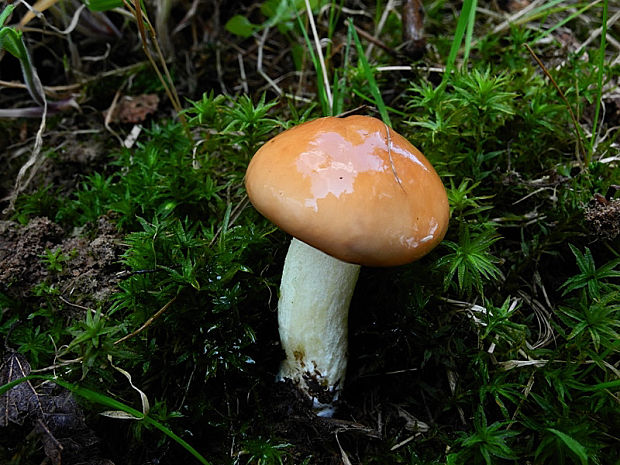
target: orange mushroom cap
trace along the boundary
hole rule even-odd
[[[449,218],[449,207],[446,191],[437,173],[420,151],[405,139],[378,119],[358,115],[345,118],[327,117],[304,123],[287,130],[265,143],[255,154],[248,167],[245,182],[249,198],[257,210],[282,229],[302,241],[334,257],[347,262],[371,266],[394,266],[415,261],[435,247],[445,235]]]

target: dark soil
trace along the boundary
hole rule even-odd
[[[12,299],[19,300],[26,299],[33,294],[33,288],[44,283],[50,288],[56,289],[61,297],[75,307],[92,307],[108,298],[115,291],[118,281],[119,259],[122,252],[121,237],[109,219],[102,217],[87,235],[84,231],[66,232],[57,224],[46,218],[33,218],[26,226],[7,220],[0,222],[0,275],[1,291]],[[46,251],[59,251],[64,258],[61,263],[62,271],[51,271],[42,258]]]
[[[608,199],[599,194],[591,201],[585,210],[585,219],[589,226],[594,236],[601,239],[613,240],[620,235],[620,199]]]

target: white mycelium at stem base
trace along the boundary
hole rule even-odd
[[[344,382],[347,358],[348,310],[361,266],[344,262],[328,255],[294,238],[290,245],[284,266],[278,306],[278,317],[281,342],[286,354],[286,359],[282,362],[279,378],[292,380],[303,392],[313,399],[319,415],[331,416],[333,409],[332,403],[336,400]]]

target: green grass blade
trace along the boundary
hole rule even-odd
[[[348,26],[356,46],[358,57],[362,65],[365,76],[369,84],[370,89],[382,119],[384,123],[391,127],[392,127],[390,119],[388,114],[387,109],[377,85],[374,75],[367,60],[361,43],[351,19],[349,19]]]
[[[30,375],[0,386],[0,396],[20,383],[35,379],[46,380],[51,381],[61,386],[75,394],[84,398],[91,402],[103,405],[127,413],[156,428],[165,434],[184,448],[200,462],[204,465],[210,465],[210,463],[197,451],[189,444],[165,426],[157,421],[145,415],[140,411],[126,405],[110,397],[65,381],[50,376],[40,375]]]
[[[586,449],[577,441],[571,437],[564,433],[555,429],[551,428],[547,428],[547,430],[556,435],[579,459],[582,465],[586,465],[588,462],[588,457]]]
[[[584,388],[580,390],[592,392],[602,390],[608,390],[612,391],[620,389],[620,380],[612,380],[614,381],[603,382],[593,385],[584,387]]]
[[[3,26],[7,19],[15,8],[15,5],[9,4],[0,14],[0,28]]]
[[[309,0],[305,0],[306,11],[313,38],[316,51],[316,55],[318,60],[321,72],[320,77],[323,81],[326,96],[330,113],[333,113],[333,101],[329,79],[327,68],[324,57],[321,44],[312,9]]]
[[[357,89],[352,89],[353,93],[367,102],[376,107],[377,107],[376,101],[372,98],[364,94]],[[408,113],[386,105],[386,110],[391,113],[398,115],[405,118],[409,115]]]
[[[475,9],[476,0],[464,0],[461,12],[457,25],[445,69],[441,85],[445,86],[455,66],[456,59],[464,37],[470,23],[471,23],[473,29],[473,22],[475,19],[475,13],[472,17],[472,9]],[[468,56],[469,50],[464,50]]]
[[[332,108],[330,108],[329,100],[324,85],[323,72],[318,59],[314,52],[312,42],[309,36],[298,12],[296,14],[296,19],[305,41],[306,47],[309,53],[316,72],[318,76],[316,81],[318,98],[321,105],[323,115],[327,116],[332,114]]]
[[[346,94],[348,70],[349,70],[350,52],[351,44],[353,40],[350,28],[347,33],[347,40],[345,48],[344,60],[342,67],[343,72],[342,76],[338,76],[337,69],[334,75],[333,100],[333,115],[338,115],[344,111],[344,97]]]
[[[592,159],[596,138],[598,122],[600,111],[603,86],[603,81],[605,57],[607,27],[608,5],[608,0],[603,1],[602,25],[600,51],[599,52],[597,94],[594,119],[593,120],[592,133],[585,162],[586,167]]]
[[[333,2],[330,5],[328,21],[328,38],[325,55],[328,59],[332,56],[333,40],[334,34],[339,21],[341,12],[345,0],[340,0],[338,6]]]
[[[472,40],[476,14],[477,0],[473,0],[472,4],[468,18],[467,28],[465,38],[464,51],[463,64],[467,63],[471,48]]]
[[[23,39],[22,32],[10,27],[0,27],[0,50],[5,49],[19,60],[26,85],[29,92],[35,102],[41,106],[44,106],[45,100],[42,86],[33,66],[29,52],[24,43]]]
[[[232,203],[228,201],[224,217],[221,228],[221,232],[219,240],[219,245],[221,250],[224,251],[225,247],[225,240],[226,236],[229,226],[232,209]]]
[[[92,11],[106,11],[111,10],[115,8],[119,8],[123,6],[122,0],[86,0],[85,2],[88,8]]]
[[[551,0],[553,1],[543,3],[542,5],[532,10],[526,17],[529,19],[533,17],[537,17],[542,14],[549,14],[555,12],[553,11],[548,12],[545,10],[549,10],[557,5],[563,2],[565,0]],[[565,9],[566,7],[562,7]]]

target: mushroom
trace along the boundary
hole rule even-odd
[[[348,310],[361,265],[380,267],[401,265],[417,260],[436,246],[445,235],[449,217],[449,207],[445,189],[437,173],[418,149],[378,119],[358,115],[345,118],[327,117],[304,123],[287,130],[265,143],[253,157],[246,172],[245,183],[249,199],[259,212],[293,237],[284,264],[278,307],[279,332],[286,359],[282,362],[278,379],[291,381],[312,400],[319,416],[331,416],[344,383],[347,359]]]

